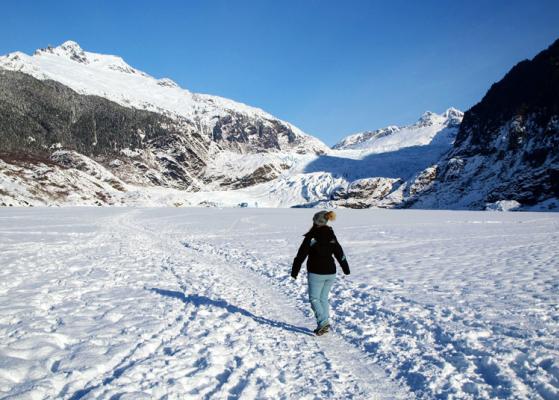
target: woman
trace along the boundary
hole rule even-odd
[[[317,321],[317,327],[313,332],[319,336],[328,332],[330,327],[328,297],[330,289],[336,277],[336,265],[331,255],[335,256],[346,275],[350,274],[349,267],[342,248],[338,242],[333,230],[327,223],[335,219],[335,213],[331,211],[320,211],[314,215],[312,228],[304,235],[304,239],[293,262],[291,274],[292,278],[296,279],[302,264],[307,256],[308,284],[309,298],[311,306]]]

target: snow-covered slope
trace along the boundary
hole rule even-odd
[[[251,206],[256,205],[272,207],[300,206],[313,207],[334,206],[364,208],[373,206],[394,207],[402,204],[418,184],[418,175],[436,163],[440,157],[451,149],[462,113],[452,108],[443,114],[425,113],[416,124],[400,128],[389,127],[375,132],[391,132],[382,138],[365,141],[346,140],[347,146],[339,146],[323,155],[283,155],[275,153],[245,156],[223,153],[216,160],[215,177],[221,171],[233,171],[241,175],[254,164],[281,165],[281,170],[272,172],[277,173],[277,178],[239,190],[224,192],[202,190],[189,196],[194,205],[211,198],[215,204],[229,206],[245,202]]]
[[[463,113],[455,108],[450,108],[440,115],[432,112],[425,112],[415,124],[400,127],[394,125],[373,131],[351,135],[339,142],[329,154],[320,156],[306,166],[306,172],[328,171],[339,177],[344,181],[332,190],[329,197],[318,202],[325,206],[338,206],[358,208],[372,207],[396,207],[404,204],[421,173],[436,164],[439,159],[452,148]]]
[[[278,119],[258,108],[253,107],[221,97],[194,93],[180,87],[169,78],[157,79],[128,65],[121,57],[84,51],[78,44],[72,41],[68,41],[57,47],[49,47],[38,50],[31,56],[16,51],[0,58],[0,68],[27,73],[41,80],[51,79],[61,83],[82,94],[104,97],[126,107],[132,107],[164,114],[168,116],[179,116],[195,122],[201,134],[209,136],[219,136],[226,144],[228,139],[243,139],[236,141],[243,150],[250,149],[251,142],[258,141],[258,132],[251,132],[249,128],[241,132],[222,129],[229,119],[238,119],[249,118],[261,121],[267,126],[272,127],[278,123],[286,128],[278,136],[274,147],[286,151],[313,152],[323,152],[328,149],[321,141],[304,133],[293,125]],[[242,133],[247,137],[237,138]]]
[[[454,108],[449,108],[441,115],[428,111],[424,113],[416,123],[408,126],[397,126],[393,125],[388,127],[372,131],[363,132],[351,135],[338,142],[333,148],[341,150],[348,149],[363,150],[372,153],[377,153],[395,151],[405,147],[426,145],[434,142],[441,141],[452,142],[456,133],[456,129],[461,123],[463,116],[462,112]],[[446,127],[451,129],[443,131]]]
[[[77,152],[127,184],[124,191],[145,192],[146,196],[142,195],[135,197],[140,203],[148,197],[147,204],[158,203],[151,196],[163,188],[191,191],[210,190],[222,191],[248,187],[275,179],[298,160],[329,152],[329,148],[317,139],[259,109],[220,97],[193,93],[180,87],[168,79],[157,79],[130,66],[119,57],[86,52],[74,42],[69,41],[60,46],[38,50],[31,56],[18,52],[0,57],[0,117],[1,121],[0,151],[5,167],[0,170],[0,179],[5,182],[0,193],[0,201],[4,204],[76,204],[80,199],[99,197],[75,180],[75,176],[62,177],[71,169],[80,170],[79,165],[58,165],[51,153],[58,150]],[[46,165],[32,160],[46,160],[53,174],[47,175],[70,185],[56,193],[79,192],[71,201],[68,197],[31,195],[37,184],[28,178]],[[110,200],[101,204],[116,204],[121,200]],[[13,178],[14,168],[20,172],[18,179]],[[107,192],[104,197],[111,198],[113,194]],[[176,203],[186,204],[184,198]],[[293,160],[287,165],[283,159]]]

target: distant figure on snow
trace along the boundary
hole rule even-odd
[[[317,321],[317,327],[313,332],[319,336],[328,332],[330,327],[328,296],[336,277],[336,265],[332,255],[334,255],[342,268],[344,274],[349,275],[350,269],[342,248],[338,242],[333,230],[327,223],[334,220],[336,216],[333,211],[319,211],[313,217],[313,227],[304,235],[304,239],[293,262],[291,277],[296,279],[302,264],[308,255],[307,267],[308,273],[308,289],[311,306]]]

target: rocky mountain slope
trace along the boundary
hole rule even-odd
[[[338,167],[334,170],[346,178],[345,184],[339,185],[331,194],[325,205],[330,206],[342,206],[355,208],[376,207],[397,207],[405,201],[422,171],[434,165],[453,145],[463,115],[461,111],[451,108],[442,113],[426,112],[414,124],[406,126],[391,126],[382,129],[350,135],[334,146]],[[319,159],[327,157],[322,155]],[[345,169],[340,166],[346,165]]]
[[[324,153],[329,149],[317,139],[259,109],[219,97],[192,93],[179,87],[169,79],[156,79],[131,67],[118,57],[85,52],[74,42],[67,42],[58,47],[39,50],[32,56],[17,52],[0,57],[0,152],[5,163],[27,169],[21,176],[33,175],[40,159],[48,160],[51,169],[59,173],[68,168],[82,170],[83,163],[74,160],[89,159],[125,183],[141,187],[161,187],[197,191],[209,185],[223,190],[244,187],[274,179],[288,166],[274,154],[293,156]],[[237,171],[220,171],[211,163],[225,154],[270,154],[262,163]],[[26,200],[9,194],[4,182],[2,192],[5,204],[50,204],[52,200],[42,194]],[[51,155],[57,150],[76,152],[62,164]],[[37,191],[37,181],[22,178],[19,183],[28,186],[31,191]],[[69,189],[79,191],[80,182],[74,182]],[[132,189],[121,185],[124,191]]]
[[[275,179],[257,185],[229,191],[205,190],[188,194],[189,201],[194,204],[198,204],[210,198],[217,205],[234,205],[245,202],[250,206],[257,205],[272,207],[347,207],[356,208],[381,207],[397,207],[406,199],[424,177],[421,175],[425,169],[433,165],[451,148],[458,130],[455,120],[462,114],[456,110],[441,115],[434,113],[425,113],[416,124],[396,128],[381,140],[359,148],[333,149],[323,155],[311,155],[294,157],[285,155],[282,160],[289,168],[284,171]],[[223,156],[214,162],[222,172],[235,169],[242,171],[245,167],[262,163],[262,157],[270,155],[252,154],[253,155]]]
[[[508,207],[544,209],[558,209],[559,202],[559,39],[531,60],[522,61],[512,68],[501,81],[494,84],[481,101],[465,113],[453,148],[432,170],[424,184],[407,202],[417,208],[467,208],[476,209]]]
[[[12,53],[0,58],[0,68],[26,73],[40,80],[53,80],[63,84],[80,94],[99,96],[120,104],[121,106],[155,112],[173,118],[186,118],[194,125],[200,134],[213,140],[222,149],[244,152],[270,150],[296,151],[304,153],[309,152],[323,152],[327,147],[317,139],[304,133],[289,123],[280,120],[260,109],[220,97],[194,93],[180,87],[169,78],[157,79],[128,65],[121,57],[100,54],[84,51],[76,42],[68,41],[57,47],[49,47],[37,50],[32,56],[19,52]]]
[[[14,155],[21,153],[48,156],[57,149],[73,150],[96,160],[130,183],[159,185],[178,188],[199,187],[198,179],[208,159],[209,139],[201,136],[191,122],[185,118],[171,118],[162,114],[121,106],[102,97],[81,95],[66,86],[51,80],[42,81],[24,73],[5,70],[0,70],[0,147],[4,153]],[[68,167],[74,166],[67,160],[64,165]]]
[[[416,123],[406,126],[393,126],[348,136],[330,149],[317,139],[259,109],[216,96],[197,94],[181,88],[169,79],[157,79],[128,65],[119,57],[86,52],[72,41],[62,45],[39,50],[32,56],[17,52],[0,57],[0,205],[143,205],[309,207],[398,207],[464,209],[558,209],[559,58],[557,42],[532,60],[519,63],[499,82],[493,85],[482,101],[464,114],[453,107],[441,114],[426,112]]]

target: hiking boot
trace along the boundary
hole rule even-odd
[[[315,335],[320,336],[326,334],[329,330],[330,326],[331,325],[327,324],[322,327],[320,327],[314,330]]]

